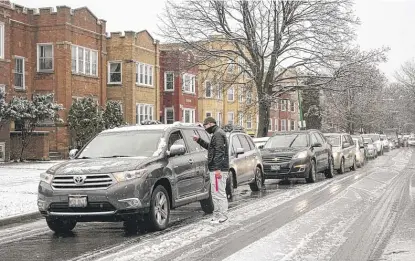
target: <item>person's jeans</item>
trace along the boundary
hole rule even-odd
[[[218,218],[222,216],[227,216],[228,206],[228,202],[226,192],[226,181],[228,177],[228,173],[227,172],[223,172],[221,171],[222,178],[218,179],[215,176],[215,172],[210,172],[211,190],[212,194],[212,198],[214,206],[214,213],[213,211],[214,217]]]

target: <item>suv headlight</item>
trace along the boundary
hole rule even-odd
[[[308,153],[307,151],[303,151],[301,152],[300,152],[295,155],[294,155],[293,159],[302,159],[307,157]]]
[[[142,177],[146,172],[148,170],[144,169],[139,170],[129,171],[113,173],[114,176],[117,181],[118,182],[122,182],[138,178]]]
[[[41,183],[42,181],[48,184],[51,184],[53,177],[53,175],[51,174],[45,173],[41,173],[40,175],[40,179]]]

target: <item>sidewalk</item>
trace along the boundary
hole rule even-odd
[[[0,163],[0,170],[0,225],[3,221],[16,218],[17,220],[24,219],[24,216],[28,215],[32,216],[33,214],[38,212],[37,203],[37,191],[39,180],[39,175],[52,166],[62,161],[48,161],[46,162],[11,163]]]

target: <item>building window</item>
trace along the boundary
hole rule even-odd
[[[244,99],[244,94],[245,96],[244,92],[244,88],[243,86],[238,89],[239,101],[241,103],[243,103]]]
[[[217,113],[217,117],[216,121],[218,126],[221,126],[222,124],[222,113],[220,112]]]
[[[295,121],[293,120],[289,121],[291,122],[291,126],[290,130],[293,131],[295,131]]]
[[[183,109],[183,121],[186,123],[195,123],[195,109]]]
[[[138,84],[148,86],[153,86],[153,65],[146,64],[142,63],[137,63],[136,66],[136,84]]]
[[[286,126],[287,128],[286,123],[286,119],[282,119],[281,122],[281,131],[287,131],[287,129]]]
[[[190,74],[184,74],[183,77],[183,88],[184,92],[195,94],[195,76]]]
[[[80,46],[72,45],[71,48],[72,73],[83,74],[93,76],[97,76],[98,54],[96,50],[94,50],[86,48]]]
[[[146,104],[136,104],[136,123],[140,125],[141,125],[142,122],[146,120],[153,120],[154,105]]]
[[[275,126],[274,127],[274,131],[278,131],[278,119],[274,119]]]
[[[291,112],[295,112],[295,102],[291,102],[290,107]]]
[[[174,89],[174,73],[172,72],[165,72],[164,79],[165,92],[166,91],[173,91]],[[137,81],[138,79],[138,70],[137,71]],[[138,65],[137,68],[138,69]]]
[[[227,95],[228,97],[228,101],[234,101],[234,88],[232,87],[228,89]]]
[[[206,81],[205,84],[205,94],[206,98],[212,98],[212,88],[211,83],[210,81]]]
[[[246,128],[248,129],[252,129],[252,116],[250,115],[247,116],[246,124]]]
[[[233,60],[231,59],[229,59],[228,63],[228,67],[227,69],[229,73],[233,73],[235,68],[235,64]]]
[[[248,105],[252,103],[252,92],[248,91],[246,94],[246,104],[248,104]]]
[[[217,98],[218,100],[222,100],[223,96],[223,88],[221,84],[219,84],[221,83],[217,84]]]
[[[206,112],[205,116],[206,114],[206,119],[208,117],[212,117],[212,113],[210,112]]]
[[[51,44],[38,44],[37,47],[37,69],[39,72],[46,71],[53,71],[53,45]]]
[[[5,53],[4,55],[5,41],[5,27],[4,23],[0,22],[0,59],[4,59]]]
[[[287,100],[281,100],[281,111],[287,111]]]
[[[234,122],[234,112],[228,112],[228,124],[232,124],[233,126]]]
[[[122,63],[120,62],[109,62],[108,69],[108,75],[109,83],[112,84],[121,84],[122,82]]]
[[[25,59],[22,57],[16,57],[15,59],[14,78],[14,84],[15,88],[24,89],[25,89],[25,73],[24,75],[25,69]]]
[[[238,125],[240,126],[244,126],[243,117],[243,115],[244,117],[243,112],[239,111],[241,112],[238,112]]]
[[[272,118],[269,118],[269,120],[268,131],[272,131]]]
[[[174,108],[165,108],[165,123],[168,124],[173,124],[174,122]]]

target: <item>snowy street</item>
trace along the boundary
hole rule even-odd
[[[363,168],[327,179],[320,174],[317,182],[313,184],[306,184],[302,181],[280,186],[277,181],[266,181],[266,190],[258,193],[250,192],[247,186],[238,188],[237,194],[230,204],[230,221],[219,225],[210,224],[208,216],[204,216],[198,204],[182,207],[172,211],[171,226],[165,231],[131,236],[125,234],[121,223],[80,223],[71,234],[58,236],[48,229],[44,220],[33,220],[24,224],[18,224],[0,227],[0,250],[5,260],[178,260],[337,260],[410,260],[415,254],[415,248],[413,240],[415,236],[414,207],[413,203],[415,178],[413,164],[415,156],[411,148],[402,148],[387,153],[376,160],[370,162]],[[21,188],[16,185],[15,193],[19,193]],[[36,210],[36,205],[27,207]],[[31,180],[29,176],[24,180]],[[3,190],[5,185],[2,179]]]

